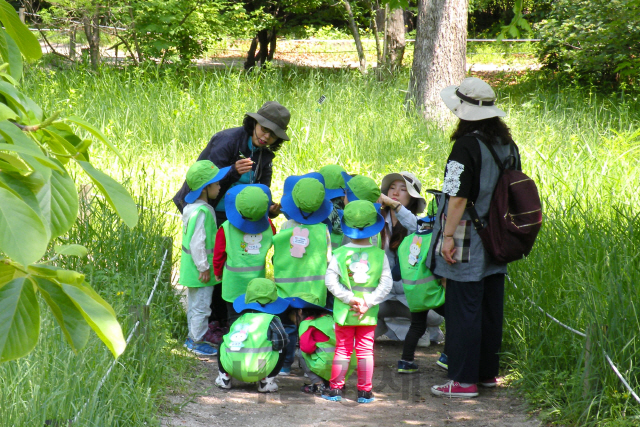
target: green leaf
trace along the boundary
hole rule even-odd
[[[12,360],[22,357],[32,351],[37,342],[40,329],[40,311],[32,281],[22,277],[14,279],[0,287],[0,362]]]
[[[20,154],[26,154],[36,159],[40,163],[57,171],[61,171],[63,170],[58,163],[51,158],[44,155],[41,151],[35,150],[30,149],[23,146],[12,144],[0,143],[0,151],[4,151],[13,152]],[[3,134],[2,130],[0,130],[0,134]],[[3,136],[7,137],[4,133]]]
[[[17,269],[8,259],[0,259],[0,288],[5,284],[18,277],[22,277],[24,274]]]
[[[88,253],[87,249],[83,246],[78,244],[70,244],[66,245],[62,245],[54,247],[54,252],[59,255],[76,256],[82,258],[86,257]]]
[[[26,173],[30,171],[29,167],[19,158],[15,156],[3,153],[0,153],[0,170],[6,172],[16,172],[22,174]]]
[[[35,184],[30,175],[26,177],[18,175],[13,175],[8,173],[0,172],[0,185],[10,191],[21,199],[41,217],[41,212],[36,195],[37,190],[34,191],[34,185],[37,185],[37,179]]]
[[[4,104],[0,104],[0,121],[3,121],[9,119],[14,120],[18,120],[19,117],[11,108]]]
[[[73,301],[64,291],[59,283],[43,278],[34,278],[36,284],[40,290],[40,293],[50,308],[68,342],[74,351],[83,348],[86,344],[89,338],[90,326],[85,320],[81,312],[76,306]]]
[[[126,343],[120,326],[113,310],[102,298],[89,287],[85,286],[76,286],[64,283],[61,283],[63,289],[80,311],[83,317],[116,358],[123,352],[126,347]]]
[[[49,225],[51,232],[51,237],[54,238],[65,234],[73,225],[77,219],[79,203],[77,191],[74,180],[66,173],[61,173],[57,171],[53,171],[51,177],[37,194],[41,215],[45,223]]]
[[[42,220],[35,211],[22,200],[7,189],[0,187],[0,250],[8,256],[24,265],[28,265],[40,259],[46,251],[49,240],[49,235]]]
[[[30,150],[38,155],[42,155],[42,152],[37,144],[29,138],[14,124],[6,121],[0,121],[0,135],[6,140],[13,143],[14,145],[29,149]],[[31,168],[40,173],[45,180],[50,179],[51,173],[51,168],[43,165],[33,156],[27,154],[23,154],[20,156]]]
[[[114,145],[110,143],[104,135],[96,128],[92,125],[80,118],[76,116],[71,116],[65,119],[65,120],[75,124],[80,127],[86,130],[99,140],[109,147],[123,162],[125,160],[120,153]]]
[[[107,201],[128,226],[132,228],[137,224],[138,218],[137,208],[132,198],[122,185],[109,176],[94,168],[90,163],[82,161],[76,161],[91,178],[95,185],[105,197]]]
[[[2,21],[8,34],[15,42],[24,56],[31,60],[38,60],[42,55],[42,53],[38,39],[30,31],[20,20],[13,6],[4,0],[0,0],[0,21]]]
[[[9,72],[12,78],[16,80],[21,80],[23,66],[22,61],[22,56],[18,46],[12,38],[8,35],[4,29],[0,29],[0,53],[5,62],[9,64]]]

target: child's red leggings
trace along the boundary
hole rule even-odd
[[[358,390],[370,391],[372,388],[372,383],[374,364],[373,350],[374,342],[374,332],[377,325],[363,326],[342,326],[335,324],[336,342],[336,347],[330,384],[332,388],[343,388],[355,340],[355,347],[357,360]]]

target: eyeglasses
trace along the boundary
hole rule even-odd
[[[261,129],[263,134],[269,134],[271,136],[276,136],[273,130],[272,130],[261,125],[259,125]]]

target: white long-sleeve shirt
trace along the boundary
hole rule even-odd
[[[205,244],[206,236],[206,231],[204,226],[205,220],[205,214],[201,211],[197,217],[194,232],[189,245],[193,261],[198,271],[203,272],[208,271],[211,267],[208,261]],[[186,228],[193,211],[201,205],[205,205],[209,210],[215,219],[215,211],[209,204],[202,200],[197,200],[193,203],[187,204],[184,208],[182,217],[183,225]],[[211,230],[211,232],[215,234],[216,230]]]
[[[345,304],[349,304],[354,295],[352,291],[346,288],[339,280],[341,274],[339,265],[335,255],[330,262],[325,277],[325,284],[331,293]],[[383,266],[381,276],[377,287],[372,293],[364,294],[364,300],[366,305],[370,308],[382,302],[391,289],[393,283],[389,263],[386,256],[383,259]],[[345,247],[355,248],[372,247],[372,245],[359,245],[352,243],[347,243]],[[347,277],[345,281],[349,280]]]

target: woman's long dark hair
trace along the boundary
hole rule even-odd
[[[499,141],[504,145],[506,145],[514,142],[509,128],[500,117],[495,117],[477,121],[469,121],[460,119],[457,127],[450,137],[453,142],[459,138],[475,131],[478,131],[489,137],[493,141]]]
[[[248,135],[253,136],[253,134],[257,121],[253,118],[251,116],[245,115],[243,122],[243,127],[245,131]],[[275,152],[279,150],[284,140],[279,137],[275,142],[267,147],[270,151]]]
[[[405,227],[400,224],[400,226],[392,227],[392,232],[389,238],[389,249],[395,252],[404,239],[407,235],[408,231]],[[410,202],[407,208],[410,211],[415,215],[417,214],[418,200],[412,196]],[[384,242],[388,233],[388,229],[386,225],[381,232],[381,236],[382,242]],[[386,218],[386,215],[390,208],[385,206],[381,211],[382,215]]]

